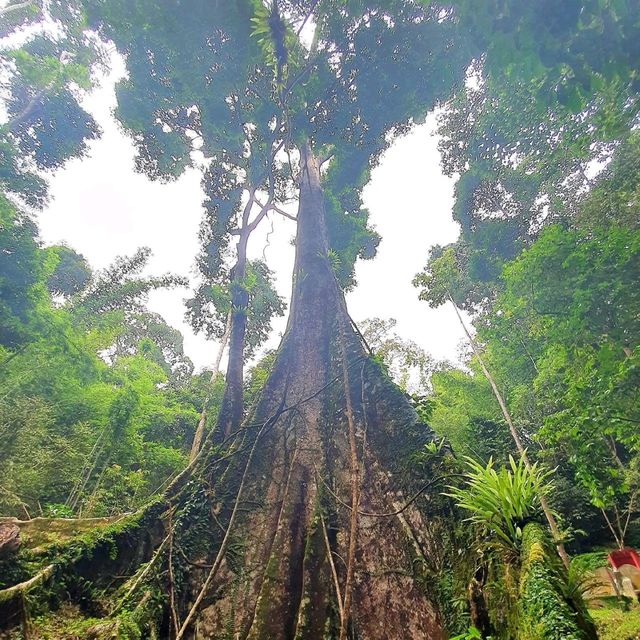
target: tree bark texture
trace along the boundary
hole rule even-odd
[[[244,409],[243,396],[244,349],[247,319],[248,294],[245,288],[246,267],[247,259],[247,247],[250,231],[244,223],[240,233],[237,251],[237,261],[232,271],[231,288],[231,319],[228,362],[225,380],[225,389],[218,419],[218,431],[222,436],[227,437],[238,428],[242,421]],[[245,211],[251,208],[246,206]]]

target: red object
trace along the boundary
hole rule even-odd
[[[608,561],[615,570],[625,564],[634,566],[640,570],[640,557],[634,548],[624,548],[624,549],[612,551],[608,556]]]

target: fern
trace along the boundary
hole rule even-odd
[[[523,528],[526,523],[538,517],[541,511],[540,496],[548,493],[552,487],[549,478],[552,472],[544,469],[535,463],[528,467],[522,458],[517,462],[510,455],[509,465],[496,470],[492,458],[484,465],[469,457],[465,458],[468,471],[465,475],[466,487],[448,487],[451,493],[445,494],[457,500],[457,505],[471,514],[467,520],[492,532],[498,539],[501,544],[518,549],[520,542]]]

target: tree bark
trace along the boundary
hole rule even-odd
[[[247,228],[248,217],[254,198],[251,192],[249,202],[245,208],[245,215],[239,238],[237,252],[237,260],[232,272],[231,287],[231,328],[229,342],[229,352],[223,399],[218,421],[218,430],[226,438],[239,427],[242,421],[244,409],[243,396],[244,350],[247,316],[248,296],[245,286],[247,255],[247,245],[251,230]]]

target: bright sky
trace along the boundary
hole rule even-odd
[[[94,268],[104,268],[120,255],[130,255],[140,246],[149,246],[153,253],[148,272],[157,274],[168,272],[195,277],[194,260],[198,250],[197,234],[202,213],[199,174],[194,170],[187,171],[178,181],[167,184],[153,182],[134,171],[134,148],[109,113],[115,104],[113,83],[106,84],[88,99],[87,105],[103,128],[103,136],[91,144],[89,157],[71,161],[51,177],[51,204],[39,216],[42,239],[48,244],[65,242],[84,255]],[[453,181],[441,174],[436,137],[432,135],[435,120],[434,116],[395,143],[384,155],[363,195],[371,214],[370,220],[382,237],[377,257],[371,261],[361,261],[357,266],[358,286],[347,298],[351,315],[356,322],[371,317],[396,318],[398,334],[419,344],[437,359],[457,359],[459,343],[463,335],[451,308],[432,310],[417,298],[418,291],[411,284],[412,277],[424,266],[430,246],[455,241],[459,227],[452,221]],[[294,223],[272,213],[250,239],[249,258],[264,256],[277,277],[276,285],[280,294],[289,300],[294,249],[290,242],[295,232]],[[218,345],[194,333],[184,321],[184,299],[189,292],[185,289],[153,293],[148,305],[184,334],[186,352],[198,368],[212,366]],[[275,347],[286,323],[286,317],[277,321],[267,347]]]

